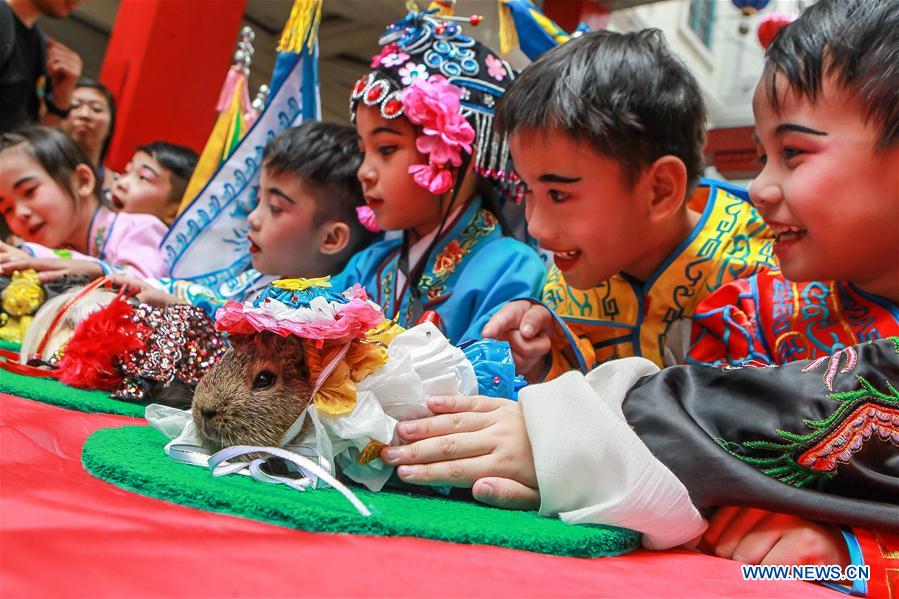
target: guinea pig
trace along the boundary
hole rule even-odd
[[[310,403],[314,384],[305,361],[303,341],[294,336],[283,337],[271,332],[262,332],[251,335],[235,335],[231,336],[232,346],[221,359],[200,381],[194,395],[192,414],[197,427],[207,439],[223,447],[237,445],[278,446],[282,437]]]

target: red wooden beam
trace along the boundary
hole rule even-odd
[[[130,158],[136,146],[156,140],[162,140],[185,145],[199,151],[210,133],[216,116],[215,105],[235,48],[247,0],[123,0],[118,10],[101,72],[101,80],[112,90],[117,102],[116,132],[110,148],[107,164],[115,170],[121,170]]]
[[[577,27],[579,23],[584,22],[592,30],[605,29],[608,25],[610,14],[609,8],[597,0],[544,0],[543,11],[545,15],[566,31],[570,33]]]
[[[706,146],[704,151],[707,163],[714,165],[720,174],[728,179],[751,179],[757,176],[761,169],[760,165],[757,160],[757,155],[755,143],[752,137],[753,128],[749,126],[741,127],[720,128],[708,130]]]

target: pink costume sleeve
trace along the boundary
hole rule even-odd
[[[159,247],[161,241],[168,231],[168,227],[156,217],[144,214],[119,213],[109,233],[104,246],[101,250],[101,262],[112,271],[123,271],[129,275],[141,278],[159,278],[167,276],[168,270]]]
[[[35,243],[25,243],[21,247],[39,259],[56,258],[91,261],[101,265],[105,273],[118,272],[139,278],[161,278],[169,274],[158,246],[168,230],[165,224],[155,217],[145,214],[111,213],[115,216],[106,220],[104,214],[96,220],[100,227],[92,228],[92,234],[99,232],[99,238],[91,239],[90,248],[92,254],[97,253],[99,257],[85,254],[72,250],[54,250]]]

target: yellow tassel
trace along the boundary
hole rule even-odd
[[[454,2],[450,0],[435,0],[428,5],[428,10],[437,9],[436,16],[441,16],[445,17],[454,15]]]
[[[518,37],[516,28],[511,14],[511,10],[506,5],[505,0],[498,0],[500,53],[507,56],[514,48],[518,46]]]
[[[299,53],[305,44],[311,52],[314,45],[321,20],[322,6],[322,0],[295,0],[289,17],[282,32],[277,50],[279,52],[286,52]]]

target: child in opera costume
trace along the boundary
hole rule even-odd
[[[93,165],[77,144],[60,131],[45,127],[30,127],[0,136],[0,208],[13,233],[26,241],[19,249],[0,242],[0,259],[5,273],[32,268],[39,271],[42,282],[67,274],[80,275],[92,278],[114,273],[144,278],[163,276],[166,270],[158,245],[168,229],[162,221],[151,215],[118,213],[104,206],[100,198],[100,183]]]
[[[464,35],[458,21],[440,19],[432,12],[413,13],[390,27],[380,40],[382,52],[373,58],[372,71],[358,81],[352,92],[351,109],[365,158],[358,173],[369,210],[362,217],[383,229],[403,231],[401,237],[378,242],[354,257],[332,283],[339,288],[360,282],[390,317],[407,327],[416,323],[424,311],[435,311],[441,318],[443,331],[454,345],[479,338],[491,313],[510,299],[537,294],[545,272],[539,256],[525,244],[504,235],[499,211],[504,191],[516,187],[508,166],[508,140],[492,132],[494,110],[515,75],[510,66],[482,44]]]
[[[137,289],[139,299],[155,305],[188,303],[204,308],[210,316],[229,300],[243,300],[257,293],[276,277],[320,278],[340,271],[354,254],[368,246],[376,237],[358,221],[356,209],[363,205],[361,186],[355,176],[362,158],[357,146],[355,130],[351,127],[330,123],[308,121],[299,126],[285,130],[268,143],[264,151],[257,206],[248,217],[250,249],[253,267],[214,289],[185,280],[167,279],[122,282]]]
[[[640,355],[660,365],[681,360],[686,349],[665,356],[669,337],[689,338],[689,319],[699,302],[721,284],[774,266],[771,234],[743,191],[715,181],[700,180],[705,130],[705,111],[697,82],[682,63],[668,50],[659,31],[650,30],[624,34],[605,31],[587,33],[551,50],[523,71],[504,97],[496,116],[501,130],[511,135],[511,152],[517,173],[525,182],[528,230],[555,259],[543,287],[542,302],[516,301],[503,308],[483,330],[483,335],[511,342],[519,371],[531,380],[552,379],[573,368],[585,372],[610,359]]]

